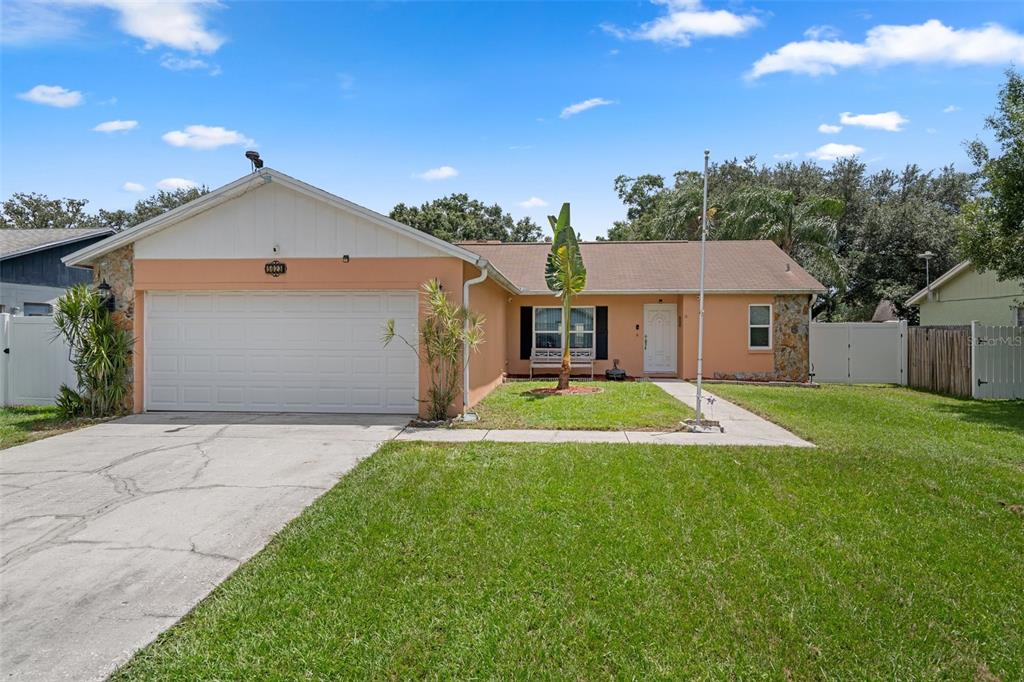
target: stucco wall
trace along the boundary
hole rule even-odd
[[[678,303],[677,295],[651,296],[639,295],[623,296],[591,296],[584,295],[574,298],[574,306],[608,306],[608,359],[596,361],[594,375],[603,375],[604,370],[612,367],[614,358],[620,360],[620,367],[631,376],[643,376],[643,307],[645,303]],[[526,375],[530,373],[529,360],[520,358],[520,306],[559,306],[559,299],[552,295],[530,295],[526,296],[513,296],[506,306],[506,332],[509,374]],[[574,374],[585,372],[581,369]]]
[[[469,308],[485,317],[484,340],[470,356],[470,386],[469,405],[475,404],[502,382],[506,371],[506,303],[509,296],[508,292],[491,279],[470,287]],[[464,275],[467,279],[474,278],[479,275],[478,269],[466,263]]]
[[[920,325],[950,325],[969,324],[973,320],[992,325],[1009,325],[1014,323],[1014,306],[1024,305],[1024,283],[1011,281],[1000,282],[993,271],[979,273],[973,268],[969,268],[940,287],[933,290],[932,300],[920,303]]]
[[[712,378],[754,380],[807,381],[809,369],[808,318],[810,300],[808,295],[789,296],[734,294],[708,294],[705,299],[704,377]],[[608,306],[608,359],[596,362],[595,374],[600,375],[618,358],[621,366],[630,376],[644,376],[643,352],[644,304],[671,303],[677,304],[677,376],[690,379],[696,378],[698,323],[698,296],[687,295],[638,295],[578,296],[573,305]],[[529,361],[519,358],[520,306],[545,306],[558,305],[555,296],[514,296],[507,305],[506,340],[509,374],[525,375],[529,373]],[[769,350],[752,350],[748,348],[748,307],[752,304],[771,304],[773,308],[773,347]]]

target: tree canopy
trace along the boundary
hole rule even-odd
[[[481,240],[495,240],[519,242],[536,241],[540,238],[541,228],[528,217],[516,220],[498,204],[488,205],[463,193],[456,193],[421,204],[419,207],[399,203],[391,210],[389,217],[431,235],[450,242]]]
[[[826,169],[814,163],[781,162],[771,166],[758,164],[754,156],[712,164],[709,169],[709,202],[711,217],[709,239],[771,238],[830,289],[815,307],[825,320],[868,320],[880,299],[891,300],[900,314],[914,320],[917,311],[903,305],[908,297],[925,286],[925,266],[917,254],[929,249],[938,255],[931,263],[932,273],[940,273],[955,265],[963,256],[956,243],[961,210],[976,194],[976,175],[947,167],[927,173],[912,163],[899,172],[884,170],[868,175],[865,164],[854,158],[839,159]],[[667,186],[662,176],[617,177],[613,186],[626,207],[626,217],[609,229],[608,240],[699,239],[703,179],[699,171],[683,170],[675,173],[673,185]]]
[[[964,252],[979,270],[995,270],[999,279],[1024,278],[1024,78],[1012,69],[1007,72],[1007,80],[1000,91],[996,112],[986,119],[986,128],[992,131],[1001,154],[994,157],[987,146],[978,139],[967,144],[968,152],[979,171],[982,194],[968,204],[963,215],[960,244]]]
[[[68,198],[51,199],[44,194],[30,193],[15,193],[3,203],[0,212],[0,229],[87,228],[110,228],[119,231],[141,223],[208,193],[206,186],[159,192],[137,202],[131,210],[120,210],[108,211],[101,208],[97,214],[88,213],[85,209],[88,200]]]

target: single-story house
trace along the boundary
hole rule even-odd
[[[92,281],[92,275],[88,269],[65,265],[61,258],[112,234],[113,230],[105,228],[93,229],[76,229],[50,228],[46,229],[0,229],[0,312],[14,313],[17,309],[26,316],[51,314],[54,302],[71,286]]]
[[[484,342],[469,360],[468,405],[475,404],[508,375],[528,375],[534,353],[560,347],[562,337],[556,299],[545,287],[543,273],[548,244],[450,244],[267,167],[164,214],[68,256],[65,263],[93,268],[95,283],[105,279],[112,287],[116,314],[135,334],[133,409],[331,412],[416,412],[428,386],[427,368],[403,344],[381,345],[384,320],[395,319],[399,331],[412,338],[424,313],[419,288],[435,277],[451,299],[485,315]],[[696,370],[699,244],[683,242],[594,243],[581,246],[588,269],[588,288],[575,300],[570,342],[601,373],[616,361],[632,376],[694,377]],[[732,241],[708,243],[704,373],[707,377],[807,381],[809,368],[808,328],[812,299],[825,288],[770,241]],[[461,395],[451,411],[462,409]]]
[[[909,299],[906,304],[920,307],[920,325],[969,325],[973,320],[988,325],[1013,326],[1024,326],[1024,281],[999,281],[994,271],[979,272],[969,261],[963,261],[936,279]]]

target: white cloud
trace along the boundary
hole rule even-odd
[[[13,2],[4,4],[3,21],[3,42],[13,44],[27,44],[71,37],[80,31],[81,21],[74,15],[83,8],[104,7],[118,14],[118,26],[124,33],[143,40],[147,49],[164,46],[189,52],[213,53],[225,42],[225,38],[206,27],[208,10],[221,8],[221,4],[215,0],[162,0],[158,2],[137,0],[66,0],[62,2]]]
[[[831,40],[836,38],[840,35],[840,31],[836,27],[829,25],[815,25],[817,26],[812,26],[805,30],[804,35],[811,40]]]
[[[445,165],[428,170],[415,176],[423,180],[430,181],[435,181],[449,179],[458,176],[459,172],[452,166]]]
[[[935,134],[939,131],[935,128],[930,127],[926,129],[926,133],[929,134]]]
[[[60,85],[37,85],[26,92],[17,94],[18,98],[31,102],[61,108],[75,107],[83,102],[82,92],[69,90]]]
[[[827,143],[808,153],[807,156],[822,161],[833,161],[840,158],[859,155],[865,150],[861,147],[851,144]]]
[[[145,186],[139,183],[127,181],[121,186],[124,191],[135,193],[140,193],[145,191]],[[179,179],[167,179],[170,180],[181,180]]]
[[[998,64],[1024,60],[1024,36],[994,23],[975,29],[955,29],[933,19],[920,24],[908,25],[881,25],[870,28],[863,43],[834,40],[813,40],[791,42],[765,55],[755,62],[747,77],[755,79],[771,73],[788,72],[812,75],[834,75],[839,69],[859,66],[880,67],[903,63],[936,63],[950,65]]]
[[[799,156],[799,152],[787,152],[785,153],[777,153],[773,154],[773,158],[780,161],[789,160],[793,159]]]
[[[892,132],[900,132],[902,128],[909,120],[896,111],[891,111],[873,114],[852,114],[848,112],[844,112],[840,114],[840,122],[844,125],[861,127],[884,130]]]
[[[535,196],[519,203],[519,206],[523,208],[535,208],[546,207],[548,204],[548,202],[538,197]]]
[[[156,183],[157,188],[162,190],[171,191],[182,189],[187,189],[197,187],[199,184],[192,180],[181,178],[172,177],[163,179]]]
[[[953,113],[961,111],[961,107],[952,104],[942,109],[943,113]]]
[[[842,126],[824,123],[822,123],[817,128],[818,132],[825,134],[835,134],[841,132]]]
[[[355,88],[355,77],[348,73],[340,73],[337,75],[339,87],[343,92],[349,92]]]
[[[612,24],[602,24],[601,28],[606,32],[620,39],[644,40],[683,47],[689,46],[694,38],[709,37],[731,37],[743,34],[760,24],[760,20],[752,15],[741,15],[725,10],[711,10],[704,8],[700,0],[651,0],[656,4],[666,7],[666,13],[654,20],[644,23],[638,29],[624,29]]]
[[[237,145],[254,146],[254,141],[240,132],[219,126],[191,125],[186,127],[184,131],[176,130],[165,133],[162,137],[164,141],[173,146],[180,147],[188,147],[193,149],[202,150],[214,149],[226,145]]]
[[[190,52],[213,53],[225,42],[225,38],[207,28],[206,23],[207,9],[219,7],[218,3],[206,0],[170,0],[158,2],[140,2],[136,0],[84,0],[89,3],[107,7],[120,13],[119,26],[125,33],[143,40],[147,49],[159,46],[164,46]]]
[[[597,107],[610,105],[616,102],[598,97],[589,99],[569,105],[562,110],[560,114],[560,118],[565,119],[582,112]]]
[[[134,120],[116,120],[103,122],[95,126],[92,130],[98,132],[111,133],[115,132],[132,130],[138,127],[138,121]]]
[[[80,21],[53,5],[30,0],[26,1],[11,0],[3,3],[3,10],[0,14],[0,44],[11,45],[26,45],[64,40],[76,34],[80,27]]]

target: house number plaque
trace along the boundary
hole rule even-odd
[[[266,274],[276,278],[286,273],[287,269],[286,263],[277,260],[273,260],[265,264],[264,269]]]

